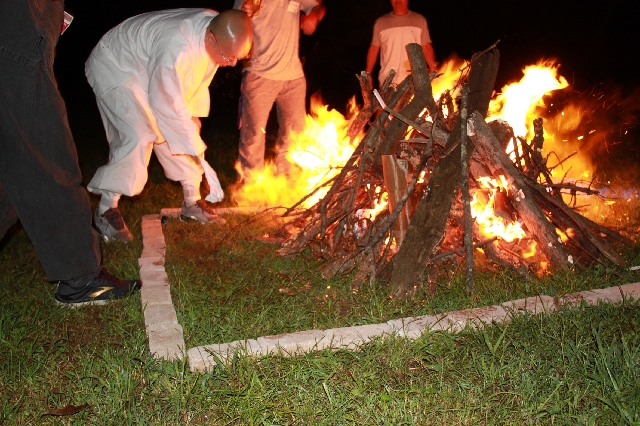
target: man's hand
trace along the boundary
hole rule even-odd
[[[314,33],[316,29],[318,24],[324,16],[326,12],[326,8],[321,4],[316,6],[307,14],[303,14],[301,21],[301,29],[305,35],[310,35]]]
[[[431,73],[436,72],[437,72],[437,64],[435,60],[435,53],[431,43],[427,43],[426,45],[422,45],[422,48],[425,59]]]
[[[193,119],[192,120],[195,124],[198,130],[198,134],[200,131],[202,126],[200,118],[195,116],[191,118]]]
[[[254,0],[244,0],[241,6],[241,10],[243,10],[249,17],[253,17],[254,13]],[[260,5],[258,9],[257,8],[258,11],[262,8],[263,4],[263,0],[259,0]]]

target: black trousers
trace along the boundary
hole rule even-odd
[[[91,210],[87,192],[81,185],[81,175],[75,146],[69,126],[64,102],[58,90],[53,71],[54,50],[62,24],[63,2],[48,0],[1,0],[0,5],[0,239],[4,236],[8,228],[19,219],[33,244],[49,281],[70,280],[97,272],[100,267],[100,252],[99,241],[91,226]]]

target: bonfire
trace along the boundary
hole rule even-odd
[[[305,131],[289,154],[292,162],[301,166],[295,178],[288,181],[268,170],[251,177],[236,198],[255,201],[262,196],[265,205],[290,205],[283,215],[290,220],[271,236],[281,239],[281,255],[294,255],[306,249],[325,261],[322,270],[324,277],[354,272],[353,291],[369,280],[389,280],[393,297],[405,297],[422,285],[426,268],[432,276],[444,263],[456,258],[467,262],[467,291],[473,291],[474,255],[480,254],[487,260],[525,275],[583,268],[595,262],[624,266],[616,244],[631,244],[631,240],[580,215],[576,196],[599,194],[589,179],[589,161],[574,144],[559,144],[561,128],[545,128],[543,120],[537,116],[545,95],[568,86],[551,61],[525,68],[523,80],[505,87],[498,96],[493,96],[499,54],[494,46],[465,63],[454,59],[443,67],[440,75],[429,75],[419,45],[408,45],[412,74],[396,88],[390,86],[391,76],[378,92],[370,92],[370,77],[366,72],[359,75],[365,105],[347,118],[316,104]]]

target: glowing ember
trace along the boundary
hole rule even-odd
[[[520,223],[516,221],[507,220],[495,214],[495,201],[498,190],[508,190],[504,184],[504,176],[499,180],[485,177],[477,180],[481,183],[481,190],[476,190],[471,201],[471,210],[472,216],[478,224],[481,232],[489,238],[498,237],[508,242],[524,238],[526,234]]]

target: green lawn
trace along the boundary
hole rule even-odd
[[[318,352],[291,359],[271,356],[259,359],[241,358],[208,374],[191,374],[185,362],[161,362],[149,357],[139,296],[105,306],[70,311],[53,305],[54,286],[46,281],[26,235],[19,227],[3,242],[0,254],[0,424],[425,424],[637,424],[640,420],[640,338],[640,307],[636,302],[615,306],[584,307],[547,316],[522,316],[510,324],[453,335],[431,332],[413,343],[399,338],[373,341],[357,351]],[[454,269],[439,280],[435,297],[419,294],[407,301],[389,300],[386,287],[365,288],[357,294],[351,293],[348,276],[327,282],[319,276],[316,260],[303,256],[290,259],[278,258],[275,247],[251,238],[268,230],[269,222],[233,216],[228,230],[171,220],[164,229],[168,243],[167,270],[171,279],[173,296],[188,347],[290,331],[382,322],[389,319],[484,305],[537,294],[552,295],[637,281],[637,274],[596,268],[585,272],[526,281],[504,271],[477,273],[477,296],[466,298],[461,272]],[[106,267],[122,276],[135,278],[141,245],[139,217],[179,203],[180,188],[168,182],[151,183],[143,195],[120,205],[137,238],[132,244],[111,244],[103,246]],[[41,416],[49,409],[86,403],[89,407],[70,417]],[[625,253],[631,264],[638,264],[638,249]]]
[[[139,296],[100,307],[70,310],[53,305],[54,285],[47,282],[26,234],[17,226],[0,245],[0,424],[248,424],[363,424],[572,424],[640,424],[640,306],[637,302],[563,310],[550,316],[522,316],[507,325],[494,325],[478,331],[469,330],[459,334],[428,333],[414,343],[397,337],[372,341],[356,351],[322,351],[291,359],[270,356],[258,359],[240,358],[207,374],[192,374],[185,362],[158,361],[149,356]],[[405,301],[390,299],[386,286],[365,287],[354,295],[347,276],[325,281],[320,277],[317,261],[305,254],[295,258],[279,258],[275,246],[254,239],[274,226],[265,218],[230,216],[228,229],[170,220],[164,228],[167,248],[166,268],[171,280],[173,301],[184,329],[187,348],[291,331],[376,323],[391,319],[486,305],[538,294],[554,295],[639,281],[638,273],[597,266],[587,271],[526,280],[503,270],[476,273],[476,294],[469,299],[464,292],[464,269],[454,266],[439,278],[433,298],[424,291]],[[133,243],[103,245],[104,263],[110,271],[124,278],[137,278],[137,259],[141,253],[140,216],[181,204],[180,186],[166,181],[153,164],[150,182],[142,195],[120,202],[123,213],[136,238]],[[85,404],[90,406],[74,415],[62,417],[43,416],[49,409]],[[624,252],[630,265],[640,265],[640,246]],[[631,218],[630,229],[637,228],[637,208],[631,207],[625,213]]]

